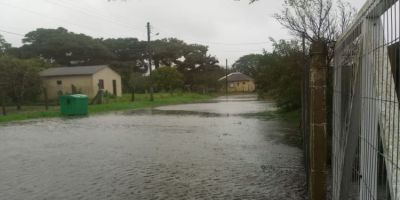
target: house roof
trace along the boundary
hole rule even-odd
[[[228,75],[227,74],[228,80],[228,82],[246,81],[250,81],[255,80],[250,77],[242,73],[238,72],[233,72],[235,73],[232,73]],[[221,78],[220,77],[219,81],[222,81],[226,79],[226,76],[225,76]]]
[[[45,70],[40,73],[40,76],[44,77],[61,76],[65,76],[84,75],[92,75],[103,69],[109,67],[106,65],[98,65],[96,66],[84,66],[66,67],[50,68]]]

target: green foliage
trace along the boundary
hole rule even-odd
[[[217,92],[218,88],[220,88],[220,84],[222,84],[217,80],[220,78],[225,75],[225,69],[218,66],[208,66],[203,69],[203,70],[195,72],[193,77],[194,89],[200,90],[204,92]]]
[[[136,38],[119,38],[115,39],[111,39],[101,40],[104,45],[114,54],[114,59],[119,61],[122,62],[130,61],[143,60],[145,57],[145,52],[147,45],[145,42],[141,42]]]
[[[175,38],[168,38],[166,39],[156,40],[151,43],[151,50],[153,51],[152,58],[154,59],[154,63],[157,70],[161,65],[167,66],[171,66],[178,63],[178,59],[179,59],[184,56],[185,48],[186,50],[188,45],[184,42]]]
[[[299,109],[301,105],[301,84],[303,60],[303,53],[298,41],[287,41],[283,40],[277,41],[273,40],[274,52],[266,52],[262,55],[250,55],[242,57],[235,65],[240,71],[252,73],[256,81],[258,92],[261,97],[266,97],[264,96],[272,97],[280,108],[287,111]]]
[[[257,82],[260,86],[261,92],[272,96],[276,101],[278,106],[287,110],[292,110],[300,108],[301,104],[301,88],[302,66],[303,54],[300,46],[297,41],[287,41],[281,40],[277,42],[274,40],[274,51],[268,55],[266,53],[265,59],[261,60],[262,69],[259,77],[257,77]]]
[[[26,100],[34,101],[41,93],[41,79],[38,72],[50,66],[44,62],[40,60],[35,59],[23,60],[8,56],[2,56],[0,59],[0,71],[2,79],[1,81],[4,85],[3,86],[3,90],[5,90],[7,95],[18,107]]]
[[[144,92],[149,86],[149,77],[147,76],[145,76],[141,73],[133,72],[135,73],[131,73],[130,77],[129,86],[130,90],[135,92],[139,91],[140,92]]]
[[[40,28],[25,35],[23,40],[24,46],[14,53],[23,58],[36,57],[40,57],[50,61],[55,62],[61,65],[74,65],[79,64],[79,65],[102,64],[106,61],[112,59],[114,55],[112,53],[100,40],[96,40],[86,35],[73,33],[63,28],[53,29],[46,29]]]
[[[7,43],[3,37],[4,36],[0,35],[0,55],[7,51],[7,50],[11,48],[11,44]]]
[[[173,92],[175,89],[182,88],[184,83],[183,80],[183,74],[182,74],[174,68],[170,67],[161,67],[154,71],[153,70],[152,79],[153,79],[156,86],[160,89],[162,89],[166,91]]]
[[[263,56],[262,54],[249,54],[251,55],[247,55],[243,56],[236,61],[233,66],[233,70],[236,71],[237,71],[250,76],[251,77],[255,77],[257,74],[258,68],[260,64],[260,60],[264,57]]]

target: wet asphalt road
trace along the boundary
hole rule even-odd
[[[47,200],[64,199],[69,200],[86,199],[90,200],[113,199],[242,199],[292,200],[303,199],[305,178],[301,164],[301,150],[284,142],[285,134],[292,134],[295,130],[283,122],[240,116],[245,113],[253,113],[274,108],[271,103],[256,101],[254,96],[236,96],[226,100],[222,97],[210,103],[168,106],[150,110],[99,115],[86,118],[70,119],[54,119],[10,124],[0,126],[0,200],[11,200]]]

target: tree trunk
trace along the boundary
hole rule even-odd
[[[49,109],[48,96],[47,89],[45,88],[43,88],[44,99],[45,103],[44,101],[45,105],[45,109],[48,110]]]
[[[131,102],[134,102],[135,100],[135,89],[134,87],[131,91]]]
[[[2,113],[4,117],[5,116],[7,115],[6,110],[5,101],[5,97],[4,93],[1,93],[0,99],[1,97],[0,101],[2,109]]]
[[[155,69],[159,69],[160,65],[160,61],[156,59],[154,59],[154,61]]]
[[[21,109],[21,103],[19,101],[16,103],[16,107],[19,112]]]

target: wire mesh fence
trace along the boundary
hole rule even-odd
[[[332,174],[333,180],[332,195],[334,200],[358,199],[387,199],[396,200],[400,199],[400,161],[399,148],[400,144],[399,129],[400,56],[400,5],[399,0],[370,0],[362,8],[353,24],[336,44],[334,72],[333,111],[333,131]]]

